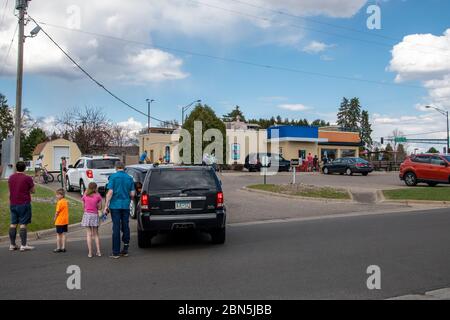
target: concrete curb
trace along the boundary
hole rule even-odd
[[[317,198],[305,197],[299,196],[282,194],[268,191],[261,190],[251,189],[247,187],[244,187],[240,190],[267,195],[284,198],[294,199],[299,200],[303,200],[319,202],[334,203],[358,203],[353,200],[353,196],[349,191],[350,197],[352,199],[337,199]]]

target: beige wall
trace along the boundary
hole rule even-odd
[[[166,147],[169,146],[171,155],[171,162],[177,162],[178,158],[174,158],[174,148],[177,144],[178,138],[178,134],[172,134],[151,133],[139,136],[139,155],[146,151],[151,162],[154,162],[164,157]],[[176,141],[172,141],[173,138]],[[151,157],[153,152],[153,158]]]
[[[47,169],[51,171],[56,171],[60,168],[54,168],[54,152],[53,154],[54,147],[69,147],[70,157],[69,161],[68,161],[67,165],[73,165],[77,160],[77,159],[81,157],[81,152],[78,147],[76,143],[63,139],[57,139],[47,143],[41,153],[41,155],[44,155],[43,162],[43,166],[47,165]],[[38,155],[33,155],[33,165],[38,158]]]
[[[317,143],[313,142],[295,142],[291,141],[291,142],[286,141],[284,142],[280,142],[279,147],[280,145],[282,157],[286,159],[286,160],[297,159],[299,158],[299,150],[305,150],[306,154],[307,157],[310,152],[313,156],[318,155],[318,152]]]

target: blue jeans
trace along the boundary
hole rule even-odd
[[[126,209],[111,209],[111,215],[113,226],[112,228],[113,232],[112,238],[113,254],[116,255],[120,255],[121,246],[121,242],[120,233],[122,230],[122,242],[126,245],[128,245],[130,241],[129,217],[130,213],[130,209],[128,208]]]

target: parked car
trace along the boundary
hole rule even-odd
[[[212,243],[221,244],[225,243],[226,227],[226,211],[221,183],[215,172],[211,167],[193,166],[162,166],[150,168],[146,175],[143,185],[138,208],[137,224],[138,238],[138,247],[143,248],[150,247],[152,238],[161,232],[170,232],[176,230],[194,229],[211,233]]]
[[[323,165],[322,170],[324,174],[340,173],[341,174],[353,175],[355,173],[359,173],[366,176],[373,171],[373,166],[367,161],[361,158],[351,157],[346,158],[338,158],[333,161]]]
[[[278,154],[264,153],[252,153],[246,156],[244,167],[250,172],[257,171],[261,171],[261,160],[263,156],[269,156],[269,167],[278,165],[278,171],[290,171],[290,161],[286,160]]]
[[[136,165],[130,165],[126,167],[124,171],[132,177],[135,185],[135,197],[131,200],[130,205],[130,215],[132,219],[136,219],[138,213],[140,209],[140,198],[144,181],[147,174],[149,170],[157,166],[153,164],[138,164]],[[170,165],[159,165],[159,167],[172,166]]]
[[[404,181],[407,186],[415,186],[419,183],[426,183],[430,186],[434,187],[438,184],[450,184],[450,166],[449,168],[450,159],[450,155],[424,154],[420,154],[409,157],[407,157],[400,167],[400,173],[399,175],[400,179]]]
[[[70,165],[66,175],[66,191],[71,192],[78,188],[82,196],[90,182],[94,182],[98,185],[99,192],[104,194],[106,190],[105,187],[108,181],[110,175],[114,174],[116,172],[115,163],[121,160],[117,157],[109,156],[84,156],[76,161],[75,165]]]

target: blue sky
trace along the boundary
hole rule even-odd
[[[145,98],[155,99],[151,115],[163,119],[181,119],[180,107],[198,98],[211,105],[220,116],[239,104],[246,116],[251,118],[268,117],[279,114],[283,117],[334,120],[341,97],[359,97],[364,108],[371,113],[376,137],[386,136],[397,128],[408,134],[443,130],[423,137],[442,138],[445,134],[445,124],[440,115],[423,110],[426,103],[450,108],[450,66],[438,62],[450,55],[450,34],[443,36],[449,27],[450,2],[445,0],[371,1],[360,0],[336,1],[245,0],[234,2],[219,0],[174,0],[134,1],[142,5],[141,10],[128,2],[113,0],[104,9],[102,1],[79,1],[80,29],[181,50],[312,72],[387,83],[388,85],[323,77],[238,64],[161,49],[155,51],[142,45],[123,42],[48,26],[43,27],[99,80],[129,103],[145,111]],[[24,91],[24,105],[37,117],[49,117],[48,126],[53,118],[72,107],[95,106],[104,108],[111,120],[134,126],[147,123],[144,118],[114,100],[75,70],[42,33],[36,38],[27,40]],[[42,22],[68,27],[74,15],[69,1],[62,0],[54,7],[37,0],[30,4],[29,14]],[[0,92],[6,95],[13,106],[15,98],[15,42],[0,79]],[[10,1],[0,31],[2,60],[14,32],[15,22]],[[377,3],[381,9],[382,30],[369,30],[366,26],[367,6]],[[252,7],[243,2],[304,17],[299,19]],[[0,0],[0,20],[6,0]],[[413,42],[413,52],[401,46]],[[354,32],[330,25],[359,30]],[[397,44],[399,50],[393,55],[392,50]],[[409,40],[402,39],[411,35]]]

